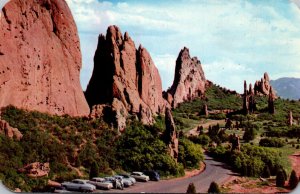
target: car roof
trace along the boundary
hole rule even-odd
[[[100,180],[104,180],[104,178],[100,177],[94,177],[91,179]]]
[[[138,174],[142,174],[144,173],[137,171],[133,171],[135,172],[131,172],[134,173]]]

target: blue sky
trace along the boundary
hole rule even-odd
[[[282,77],[300,77],[300,10],[297,6],[298,0],[232,0],[228,1],[220,0],[163,0],[158,1],[150,0],[66,0],[70,7],[78,27],[83,58],[83,66],[81,72],[81,83],[84,91],[93,70],[93,58],[97,43],[97,38],[100,33],[105,33],[108,25],[118,25],[124,34],[127,30],[135,42],[137,48],[140,43],[150,52],[154,62],[158,68],[163,82],[163,89],[167,89],[172,84],[175,66],[175,61],[180,50],[185,46],[189,48],[192,56],[196,56],[200,59],[207,79],[226,87],[241,92],[244,78],[250,83],[260,79],[264,72],[268,72],[272,80]]]

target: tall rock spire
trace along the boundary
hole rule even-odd
[[[153,115],[164,111],[164,101],[162,97],[162,85],[159,73],[147,50],[140,45],[137,50],[134,43],[127,32],[122,36],[121,30],[116,26],[108,27],[106,36],[100,35],[96,52],[94,58],[94,68],[93,73],[86,90],[85,95],[89,105],[93,110],[93,106],[101,104],[112,104],[112,102],[118,100],[124,105],[129,114],[137,115],[144,124],[150,124],[154,122]]]
[[[179,103],[192,100],[195,98],[199,97],[204,94],[205,90],[205,86],[206,80],[203,69],[202,70],[201,62],[195,57],[191,58],[188,48],[184,47],[180,52],[178,57],[176,61],[175,74],[173,84],[169,90],[164,94],[164,98],[168,101],[170,105],[175,108],[177,107]]]
[[[70,10],[65,0],[11,0],[3,7],[0,20],[0,107],[4,107],[8,105],[13,105],[17,107],[60,115],[67,114],[74,116],[83,116],[89,114],[89,108],[84,96],[80,83],[80,71],[82,62],[79,39],[76,25],[73,18]]]

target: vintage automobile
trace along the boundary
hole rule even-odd
[[[129,175],[130,174],[123,173],[118,175],[123,177],[123,179],[126,179],[130,180],[133,184],[133,185],[136,183],[136,179]]]
[[[147,170],[149,171],[144,171],[143,173],[148,176],[149,176],[150,180],[155,181],[159,181],[160,180],[160,176],[159,176],[158,172],[151,170]]]
[[[120,189],[123,190],[124,188],[124,184],[122,179],[120,180],[121,179],[117,179],[114,177],[104,177],[105,180],[110,182],[112,183],[114,188],[116,189]]]
[[[137,180],[138,181],[142,181],[146,182],[150,180],[149,178],[150,177],[146,175],[141,172],[132,172],[130,176],[131,176]]]
[[[125,177],[118,175],[113,176],[117,179],[118,179],[122,182],[123,182],[124,187],[128,187],[134,184],[132,182],[130,179],[126,178],[123,178]]]
[[[63,182],[61,185],[68,190],[78,191],[83,192],[92,192],[96,190],[96,186],[95,186],[86,182],[88,182],[88,180],[76,179],[75,179],[70,182]]]
[[[103,189],[104,189],[108,190],[113,188],[113,186],[112,182],[108,181],[107,181],[103,178],[102,178],[97,177],[93,178],[89,181],[87,182],[89,183],[96,186],[96,188]]]

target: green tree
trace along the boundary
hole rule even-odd
[[[252,127],[248,127],[250,128],[245,128],[245,132],[243,136],[243,141],[244,139],[247,143],[248,142],[255,139],[256,133],[255,129]]]
[[[181,138],[180,140],[179,138],[179,147],[178,162],[182,163],[186,168],[196,168],[199,166],[199,162],[203,160],[204,158],[203,154],[201,150],[201,146],[197,144],[195,144],[191,141],[185,138]]]
[[[271,175],[270,170],[268,166],[269,165],[265,165],[264,169],[263,170],[262,177],[265,178],[270,178]]]
[[[196,190],[194,183],[190,183],[188,186],[186,193],[189,194],[193,194],[197,193]]]
[[[212,182],[210,185],[209,190],[208,188],[208,193],[221,193],[219,186],[216,182]]]
[[[99,168],[98,164],[94,161],[93,161],[90,168],[89,178],[91,179],[95,177],[98,177],[99,175]]]
[[[298,184],[299,180],[297,176],[295,171],[293,170],[292,170],[289,181],[289,185],[291,189],[295,189]]]
[[[281,170],[280,169],[277,173],[276,178],[276,186],[279,187],[284,187],[285,183],[285,179],[284,172]]]

